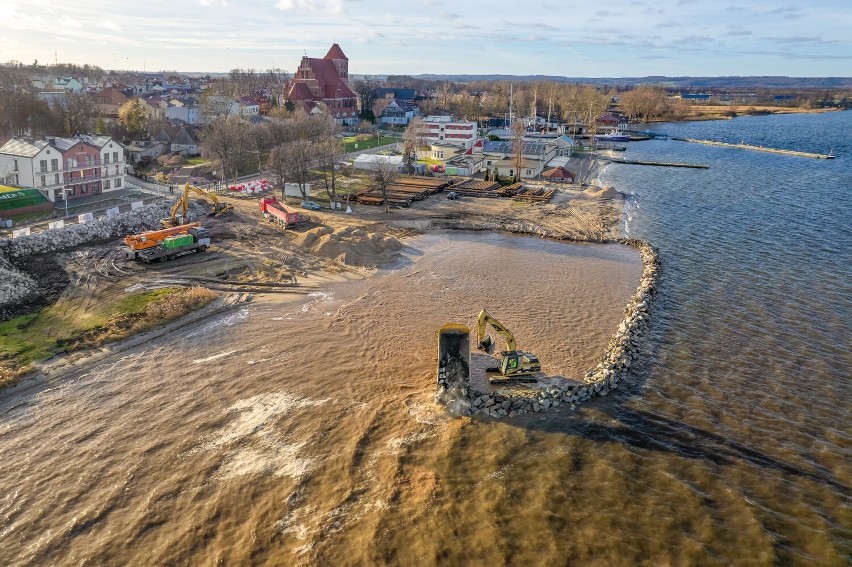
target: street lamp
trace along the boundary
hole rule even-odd
[[[65,203],[65,219],[69,218],[68,217],[68,201],[69,189],[67,188],[63,188],[63,191]]]

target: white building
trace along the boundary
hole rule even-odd
[[[124,147],[108,136],[78,135],[71,138],[48,137],[45,141],[21,137],[11,139],[0,148],[0,180],[7,184],[36,188],[53,202],[100,193],[124,187],[125,167]]]
[[[423,137],[428,143],[440,142],[459,146],[469,149],[473,146],[477,139],[478,132],[476,123],[462,120],[455,120],[450,116],[428,116],[423,121]]]
[[[176,105],[167,107],[165,114],[166,119],[171,120],[173,119],[180,120],[187,124],[193,125],[203,123],[203,117],[201,110],[198,106],[184,105]]]

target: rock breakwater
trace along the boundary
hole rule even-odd
[[[587,371],[580,381],[559,380],[525,389],[507,389],[484,392],[474,389],[466,375],[461,383],[450,383],[446,375],[439,376],[436,400],[450,408],[454,415],[484,414],[497,419],[535,412],[545,412],[566,404],[573,410],[577,404],[596,396],[605,396],[624,382],[641,353],[650,318],[651,306],[657,289],[660,263],[656,250],[649,244],[641,240],[621,238],[592,240],[584,240],[568,237],[556,230],[524,222],[460,222],[440,221],[441,228],[467,230],[500,230],[520,234],[537,235],[546,238],[581,243],[617,243],[638,249],[643,263],[643,272],[637,289],[625,307],[625,315],[596,365]]]

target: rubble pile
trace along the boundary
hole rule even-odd
[[[0,307],[15,302],[22,298],[34,292],[36,288],[35,282],[28,276],[19,271],[5,258],[0,255]]]
[[[349,226],[337,230],[327,226],[323,226],[308,231],[300,238],[299,245],[307,249],[314,255],[336,260],[347,265],[369,267],[376,266],[386,261],[402,248],[402,244],[394,237],[385,237],[378,232],[370,233],[363,229]]]
[[[161,219],[168,214],[169,206],[162,204],[148,206],[112,217],[94,220],[84,224],[69,225],[61,229],[47,230],[43,232],[13,239],[0,239],[0,308],[20,302],[39,292],[38,287],[34,280],[16,268],[8,259],[18,259],[40,254],[60,251],[80,245],[123,236],[134,233],[159,228]]]
[[[42,253],[58,251],[101,240],[111,239],[148,230],[152,230],[160,227],[160,220],[168,215],[169,207],[163,203],[143,207],[136,210],[110,217],[105,217],[82,224],[68,225],[61,229],[47,230],[39,233],[12,239],[0,239],[0,254],[9,257],[22,257]]]

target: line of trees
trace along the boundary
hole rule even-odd
[[[201,144],[202,154],[218,163],[224,180],[231,179],[235,184],[241,172],[260,170],[266,167],[273,173],[284,198],[284,182],[296,183],[304,200],[308,198],[307,184],[313,180],[320,180],[331,201],[336,201],[340,186],[340,172],[335,165],[344,154],[343,140],[337,136],[339,128],[328,114],[308,114],[300,110],[290,113],[276,112],[269,120],[255,124],[238,115],[221,116],[210,122],[201,132]]]

